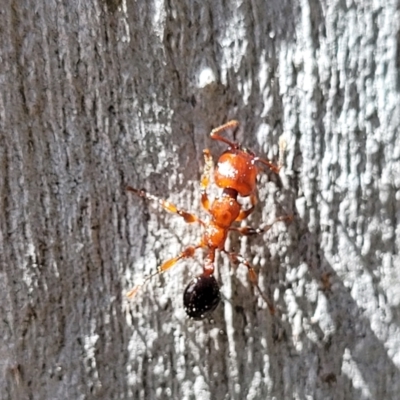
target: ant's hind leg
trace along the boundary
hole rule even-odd
[[[283,216],[278,218],[271,224],[265,226],[261,228],[252,228],[247,226],[241,227],[230,227],[229,230],[231,231],[235,231],[243,235],[248,236],[260,234],[267,232],[276,222],[285,221],[291,222],[293,219],[293,215],[288,215],[290,216]]]
[[[234,264],[240,264],[240,263],[246,266],[248,270],[249,278],[250,281],[255,288],[256,288],[260,295],[266,303],[271,314],[272,315],[276,314],[275,313],[275,309],[272,302],[261,290],[258,284],[258,278],[256,273],[254,269],[249,262],[240,255],[235,253],[230,253],[226,252],[226,253]]]
[[[213,162],[212,157],[209,150],[205,149],[203,151],[205,163],[200,185],[201,193],[201,198],[202,206],[203,206],[205,210],[209,211],[210,207],[210,203],[207,192],[207,189],[209,185],[212,172],[213,168]]]
[[[134,193],[141,197],[145,198],[148,200],[155,201],[163,208],[167,211],[177,214],[183,218],[187,223],[199,222],[200,224],[204,225],[204,222],[202,221],[195,215],[178,208],[176,205],[165,200],[148,193],[143,189],[139,190],[134,188],[130,186],[127,186],[126,190]]]
[[[139,290],[142,287],[155,276],[161,274],[170,269],[180,260],[184,258],[192,258],[197,248],[201,247],[201,244],[196,246],[190,246],[183,250],[178,256],[164,262],[161,266],[157,268],[157,271],[145,277],[142,284],[137,285],[125,295],[129,298],[133,298]]]

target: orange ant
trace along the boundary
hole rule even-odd
[[[207,193],[211,172],[213,168],[213,160],[208,149],[204,150],[205,166],[201,181],[201,204],[210,215],[210,219],[206,223],[194,215],[178,208],[173,204],[150,194],[145,191],[128,186],[127,190],[149,200],[158,202],[161,207],[168,211],[179,215],[188,223],[197,222],[203,226],[204,232],[198,245],[187,247],[176,257],[165,262],[152,274],[145,277],[143,283],[137,286],[127,293],[127,297],[132,298],[143,285],[155,276],[170,269],[181,259],[193,257],[196,249],[203,248],[208,249],[203,268],[203,272],[192,280],[186,288],[183,297],[185,310],[188,316],[194,319],[202,319],[216,308],[220,301],[220,288],[214,276],[214,265],[216,249],[225,253],[235,265],[241,263],[247,267],[250,281],[258,291],[267,304],[271,313],[275,311],[271,301],[263,294],[258,284],[257,274],[249,262],[237,253],[229,252],[224,249],[225,242],[229,231],[235,231],[245,235],[259,234],[267,231],[273,225],[268,225],[263,228],[255,229],[247,227],[234,227],[232,223],[243,221],[252,213],[257,202],[256,191],[256,180],[258,172],[256,162],[263,164],[278,175],[280,168],[269,161],[258,157],[254,153],[219,135],[224,131],[238,126],[238,121],[232,120],[212,130],[210,135],[212,139],[225,143],[230,147],[220,156],[214,172],[214,180],[217,186],[223,190],[221,195],[210,202]],[[251,207],[244,210],[238,200],[238,195],[242,197],[250,197]],[[280,217],[276,221],[291,220],[292,216]]]

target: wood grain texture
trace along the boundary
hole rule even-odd
[[[5,0],[0,13],[0,208],[0,331],[1,399],[396,399],[400,390],[400,243],[399,6],[398,1],[230,1],[67,1]],[[226,245],[239,250],[259,271],[261,288],[273,298],[279,313],[273,317],[250,286],[245,267],[233,268],[223,255],[217,259],[223,300],[211,321],[197,322],[186,319],[182,304],[182,292],[192,276],[201,271],[202,255],[181,263],[170,272],[153,280],[133,301],[127,301],[124,294],[143,276],[190,244],[198,243],[200,230],[124,191],[127,184],[144,189],[200,214],[199,180],[203,166],[202,149],[209,147],[215,159],[224,148],[208,139],[210,130],[233,117],[241,122],[237,138],[258,154],[277,160],[279,139],[287,142],[286,167],[279,177],[267,172],[260,176],[258,208],[247,223],[253,227],[272,222],[278,215],[295,214],[292,224],[279,223],[261,237],[242,239],[233,234]]]

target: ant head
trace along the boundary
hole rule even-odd
[[[198,320],[203,319],[217,307],[220,301],[220,293],[219,286],[213,275],[202,274],[194,278],[188,285],[185,290],[183,298],[185,311],[189,317]]]

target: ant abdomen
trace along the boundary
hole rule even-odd
[[[184,306],[186,312],[189,317],[198,320],[204,319],[209,314],[217,307],[220,301],[220,292],[219,285],[213,275],[202,274],[194,278],[188,285],[185,290],[183,298]]]

